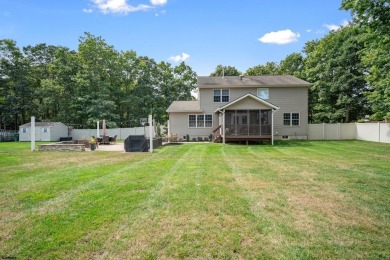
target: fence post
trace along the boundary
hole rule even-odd
[[[338,140],[341,140],[341,125],[342,124],[338,123]]]
[[[378,122],[378,141],[380,144],[381,141],[381,137],[380,139],[381,133],[380,131],[381,127],[380,122]]]
[[[325,140],[325,123],[323,123],[323,140]]]
[[[35,118],[33,115],[31,118],[31,124],[30,122],[31,128],[30,127],[31,132],[30,134],[31,147],[31,151],[35,151]]]

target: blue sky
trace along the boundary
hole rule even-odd
[[[300,52],[307,41],[320,38],[331,30],[335,30],[352,18],[349,13],[339,10],[341,0],[228,0],[105,0],[0,0],[0,39],[6,38],[16,40],[19,46],[34,45],[40,43],[65,46],[77,50],[78,40],[86,31],[96,36],[101,36],[118,50],[134,50],[139,55],[145,55],[158,61],[167,61],[175,65],[183,59],[201,76],[209,75],[218,64],[234,66],[244,73],[250,67],[272,61],[278,62],[293,52]]]

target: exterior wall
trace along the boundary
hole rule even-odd
[[[190,138],[190,140],[195,137],[195,138],[200,137],[207,137],[211,134],[213,129],[218,126],[215,122],[218,122],[218,115],[215,114],[210,112],[208,113],[204,112],[206,113],[169,113],[170,130],[171,136],[177,134],[178,138],[182,138],[188,134]],[[211,127],[199,128],[193,128],[188,126],[188,115],[190,114],[195,114],[193,115],[202,114],[212,114],[213,116],[213,126]]]
[[[61,123],[57,123],[59,124],[55,124],[53,127],[49,127],[49,132],[47,133],[42,133],[42,137],[44,134],[48,134],[49,135],[45,138],[49,138],[48,142],[49,141],[59,141],[60,139],[60,137],[67,137],[68,135],[68,127],[65,125]]]
[[[53,126],[45,126],[47,127],[37,126],[35,128],[35,140],[38,141],[59,141],[60,137],[64,137],[68,136],[68,129],[66,125],[62,124],[57,124]],[[27,132],[23,133],[22,130],[23,127],[20,127],[19,132],[19,141],[31,141],[31,127],[27,127]],[[47,128],[47,133],[43,132],[43,128]]]
[[[269,98],[267,101],[281,108],[274,113],[274,129],[275,139],[280,139],[284,136],[289,136],[289,139],[307,139],[308,131],[308,87],[269,87]],[[199,92],[200,104],[201,108],[203,109],[205,114],[213,113],[220,107],[227,104],[229,102],[213,102],[213,89],[200,88]],[[230,102],[249,93],[257,95],[257,87],[249,87],[247,88],[230,88]],[[300,113],[300,126],[283,126],[283,113]],[[214,116],[214,124],[215,126],[219,125],[218,118]],[[217,85],[215,89],[219,89]]]

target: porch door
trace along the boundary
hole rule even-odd
[[[235,126],[237,136],[238,135],[247,135],[249,130],[248,127],[248,111],[246,110],[237,110],[234,116],[235,120],[234,124]]]

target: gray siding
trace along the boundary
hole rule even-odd
[[[290,136],[290,138],[300,138],[307,139],[308,123],[308,91],[307,87],[269,87],[269,98],[267,101],[281,108],[274,113],[274,128],[275,138],[278,139],[285,135]],[[226,102],[219,102],[217,103],[213,102],[213,89],[206,89],[200,88],[199,92],[200,104],[205,113],[213,113],[220,107],[228,103]],[[253,87],[249,88],[230,88],[230,102],[249,93],[257,96],[257,87]],[[283,126],[283,113],[300,113],[300,126]],[[214,118],[214,125],[217,126],[219,122],[216,116]],[[215,89],[219,89],[217,86]]]
[[[191,140],[194,137],[209,137],[209,136],[212,132],[212,130],[219,124],[214,123],[216,122],[218,123],[218,116],[215,114],[210,112],[206,114],[212,114],[213,116],[213,126],[208,128],[207,127],[203,128],[193,128],[188,126],[188,115],[191,114],[197,115],[198,114],[204,114],[202,113],[169,113],[170,127],[171,131],[170,135],[175,135],[175,134],[179,137],[177,138],[182,138],[188,134]]]
[[[51,128],[50,129],[50,141],[59,141],[60,139],[60,137],[67,137],[68,135],[68,127],[65,125],[61,123],[60,123],[58,124],[57,124]]]

